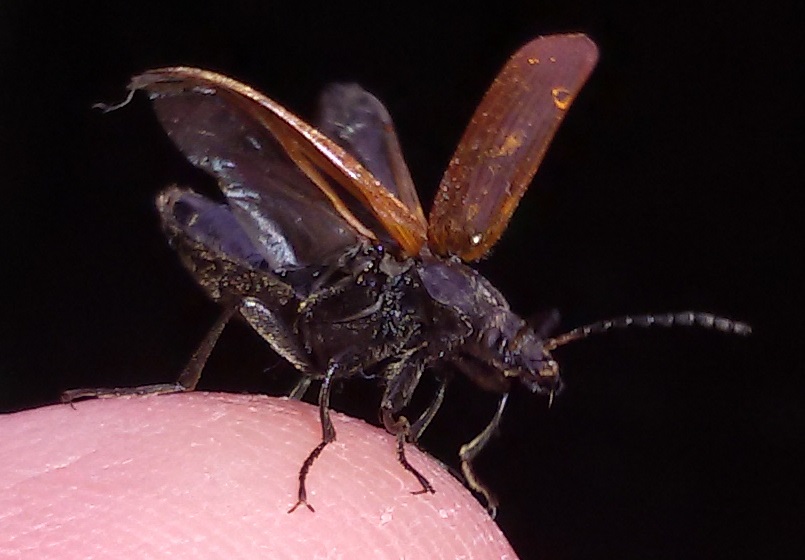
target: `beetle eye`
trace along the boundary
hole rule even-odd
[[[544,365],[539,371],[539,376],[545,378],[554,378],[559,379],[559,367],[558,363],[549,356]]]

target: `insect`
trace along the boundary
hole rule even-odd
[[[559,368],[550,352],[568,342],[617,327],[696,324],[726,332],[748,335],[750,326],[698,311],[605,320],[549,338],[555,320],[531,325],[512,312],[502,294],[467,263],[484,257],[501,236],[540,163],[556,129],[597,62],[597,47],[585,34],[544,36],[527,43],[509,59],[481,102],[449,164],[426,220],[388,113],[380,101],[356,85],[333,85],[322,94],[320,123],[314,128],[251,87],[219,74],[195,68],[176,67],[151,70],[132,78],[128,100],[110,110],[126,104],[137,90],[146,92],[165,131],[190,162],[215,177],[225,201],[216,201],[183,187],[170,186],[156,197],[164,231],[186,267],[209,296],[224,309],[176,383],[122,390],[70,390],[67,399],[125,393],[165,393],[195,389],[208,356],[227,322],[238,313],[282,356],[298,369],[302,378],[290,396],[300,398],[314,379],[322,382],[317,396],[323,437],[300,467],[297,501],[289,511],[308,504],[306,478],[316,459],[337,436],[328,411],[333,382],[358,375],[376,378],[383,388],[379,409],[384,427],[396,437],[399,463],[417,479],[423,493],[435,489],[405,458],[405,442],[416,442],[440,408],[448,381],[457,374],[466,375],[481,388],[500,395],[497,410],[484,430],[460,449],[461,468],[469,486],[483,496],[493,514],[498,502],[472,469],[472,461],[494,435],[514,384],[552,399],[561,387]],[[423,374],[438,380],[436,395],[421,416],[411,421],[402,414]]]

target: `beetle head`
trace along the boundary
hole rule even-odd
[[[496,317],[490,321],[488,328],[484,329],[479,341],[486,354],[491,358],[491,362],[508,378],[516,378],[531,392],[553,396],[561,390],[562,385],[557,362],[553,359],[542,338],[532,327],[507,309],[499,309]]]

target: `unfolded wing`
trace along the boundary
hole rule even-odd
[[[377,178],[379,182],[408,207],[415,216],[424,223],[425,219],[416,189],[404,159],[391,117],[382,102],[357,84],[330,84],[321,95],[318,129],[339,144]]]
[[[297,253],[300,264],[314,262],[322,255],[351,244],[360,236],[376,238],[376,234],[357,219],[344,202],[339,188],[368,208],[406,254],[416,254],[424,242],[426,226],[368,171],[341,147],[273,101],[246,85],[216,73],[193,68],[177,67],[152,70],[133,78],[129,88],[146,90],[150,95],[160,122],[174,142],[191,162],[214,175],[240,223],[259,247],[271,242],[273,228],[280,228],[279,236],[289,240]]]

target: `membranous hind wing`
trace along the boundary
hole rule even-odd
[[[425,224],[425,218],[415,186],[403,156],[391,117],[382,102],[357,84],[332,84],[325,89],[320,98],[319,118],[317,122],[318,129],[341,146],[371,172],[378,181],[407,207],[421,223]]]
[[[467,262],[484,256],[502,235],[516,207],[529,185],[559,125],[596,63],[598,52],[594,43],[582,33],[541,37],[525,45],[511,57],[494,81],[476,110],[446,170],[429,216],[429,245],[436,253],[445,256],[455,254]]]
[[[418,253],[426,236],[426,224],[388,190],[362,165],[340,146],[275,102],[248,86],[225,76],[197,68],[176,67],[151,70],[132,79],[130,90],[147,90],[162,126],[189,161],[215,176],[235,215],[256,245],[273,248],[278,238],[286,238],[298,266],[317,262],[341,248],[352,245],[358,237],[377,238],[377,234],[363,224],[343,201],[345,192],[368,208],[404,252],[412,255]]]
[[[160,212],[175,212],[179,221],[184,223],[182,212],[189,213],[192,207],[193,232],[202,235],[206,245],[215,248],[219,238],[225,250],[226,239],[242,237],[233,227],[240,225],[256,251],[267,261],[271,270],[302,267],[320,262],[329,256],[357,242],[358,236],[326,196],[290,159],[270,132],[232,101],[232,94],[223,88],[217,89],[195,85],[191,77],[179,78],[186,73],[177,68],[175,81],[162,81],[143,86],[146,75],[136,77],[131,85],[147,88],[156,114],[165,131],[190,162],[214,176],[227,200],[227,205],[215,205],[188,194],[181,198],[178,191],[164,199],[172,203],[160,205]]]

